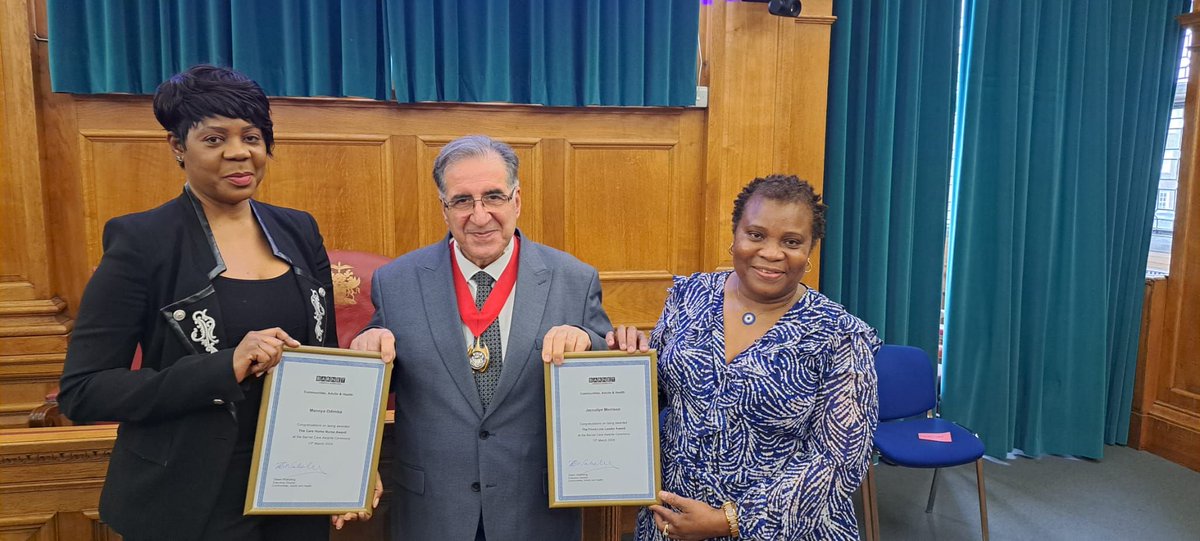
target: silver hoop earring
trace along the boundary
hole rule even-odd
[[[728,247],[727,252],[730,254],[728,255],[732,255],[732,250],[733,244],[731,243],[732,244]]]
[[[804,271],[804,275],[811,271],[812,266],[811,264],[811,260],[810,260],[806,262],[806,267]]]

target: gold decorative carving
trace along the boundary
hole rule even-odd
[[[331,265],[334,291],[334,300],[336,305],[352,305],[357,304],[356,297],[360,292],[361,278],[354,274],[354,266],[340,262]]]

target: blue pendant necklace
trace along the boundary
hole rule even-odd
[[[741,323],[745,326],[753,326],[757,321],[757,315],[752,311],[748,309],[747,304],[744,300],[740,292],[740,283],[734,286],[734,290],[736,301],[741,309],[745,310],[741,316]],[[764,310],[764,312],[771,312],[776,310],[789,308],[797,301],[796,296],[794,293],[792,298],[786,303],[781,306]],[[796,291],[800,291],[799,286]]]

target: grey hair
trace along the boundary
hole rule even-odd
[[[447,168],[451,165],[465,159],[493,155],[500,157],[504,162],[508,175],[507,186],[510,190],[516,187],[517,183],[518,159],[513,149],[507,144],[483,135],[468,135],[451,141],[442,148],[434,162],[433,176],[440,195],[445,196],[445,184],[444,175]]]

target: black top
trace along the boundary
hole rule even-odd
[[[301,343],[307,342],[308,333],[303,300],[297,293],[298,287],[294,273],[287,271],[277,277],[263,280],[245,280],[218,276],[213,281],[216,295],[225,316],[224,325],[229,347],[236,347],[247,334],[254,331],[278,327]],[[242,383],[244,399],[236,403],[235,411],[238,423],[238,433],[234,453],[248,453],[252,451],[256,433],[258,414],[262,398],[264,379],[250,375]]]

